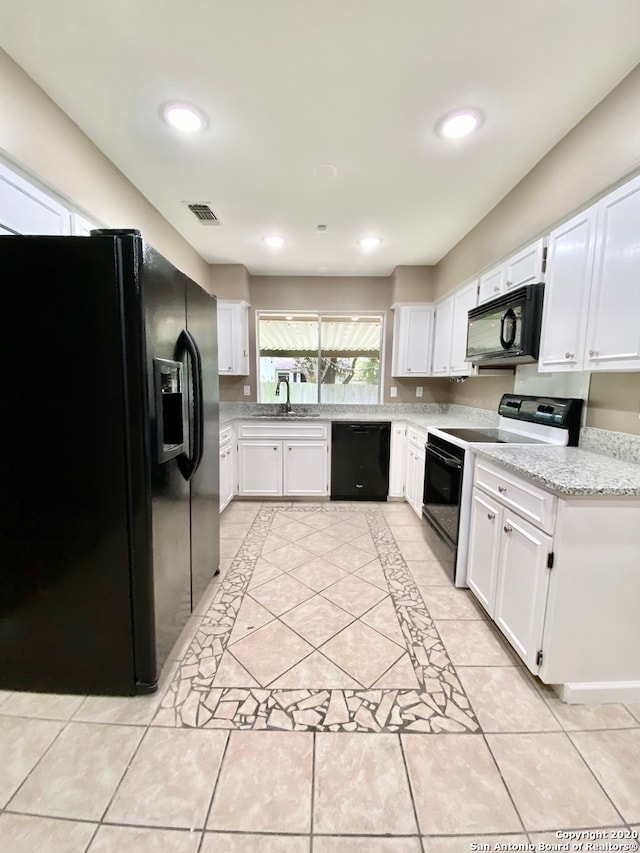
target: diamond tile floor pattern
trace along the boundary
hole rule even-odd
[[[567,706],[528,672],[484,616],[468,591],[453,588],[444,569],[448,552],[405,504],[234,503],[221,518],[222,573],[211,585],[172,652],[155,695],[127,699],[0,692],[0,849],[1,853],[145,851],[193,853],[455,853],[504,845],[559,844],[558,830],[590,833],[592,844],[633,844],[640,828],[640,705]]]

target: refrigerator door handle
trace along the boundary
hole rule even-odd
[[[186,352],[191,362],[191,371],[193,402],[193,414],[191,444],[191,455],[182,454],[178,458],[178,465],[185,480],[189,481],[196,472],[202,460],[203,452],[203,430],[204,426],[203,409],[203,391],[201,355],[197,344],[192,334],[187,330],[183,330],[178,339],[176,348],[178,353]]]

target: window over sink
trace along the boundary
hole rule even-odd
[[[288,379],[291,404],[378,404],[381,398],[381,357],[384,315],[352,312],[348,314],[334,313],[307,313],[258,311],[257,316],[257,341],[259,364],[259,401],[265,403],[276,402],[282,398],[275,396],[277,381]]]

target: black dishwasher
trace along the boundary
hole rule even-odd
[[[385,501],[388,495],[391,422],[385,421],[373,422],[332,422],[331,482],[331,500],[352,500]]]

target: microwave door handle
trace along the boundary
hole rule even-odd
[[[500,342],[503,349],[508,350],[513,346],[516,336],[516,315],[512,308],[508,308],[501,317],[500,326]],[[505,327],[509,328],[509,336],[505,338]]]
[[[193,477],[201,463],[203,454],[204,423],[203,418],[203,389],[201,356],[196,341],[188,330],[182,330],[177,343],[177,350],[186,352],[191,362],[191,370],[193,409],[191,448],[191,457],[183,453],[177,460],[181,472],[185,480],[189,481]]]
[[[443,462],[447,467],[451,467],[455,468],[459,470],[462,469],[462,464],[457,460],[452,457],[447,456],[440,452],[436,450],[431,446],[427,445],[426,452],[433,455]]]

